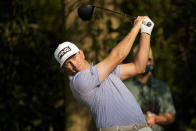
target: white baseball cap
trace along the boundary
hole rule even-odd
[[[60,63],[60,67],[62,67],[62,66],[67,59],[71,56],[77,53],[78,51],[79,53],[79,48],[74,44],[70,42],[64,42],[60,44],[59,44],[54,53],[55,59]]]

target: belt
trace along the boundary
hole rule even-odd
[[[137,124],[125,126],[116,126],[104,128],[100,128],[99,131],[133,131],[146,127],[148,127],[147,123],[139,123]]]

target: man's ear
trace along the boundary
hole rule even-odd
[[[85,58],[85,56],[83,50],[79,50],[79,52],[81,55],[84,60]]]

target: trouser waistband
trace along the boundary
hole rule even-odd
[[[100,128],[99,131],[122,131],[126,130],[130,131],[135,130],[133,131],[138,130],[142,128],[147,127],[148,127],[147,123],[139,123],[137,124],[125,126],[116,126],[104,128]]]

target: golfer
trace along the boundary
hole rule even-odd
[[[70,81],[70,87],[74,96],[82,103],[86,106],[92,115],[96,123],[96,126],[99,131],[124,131],[122,130],[130,131],[134,130],[143,131],[151,131],[151,129],[147,126],[146,121],[140,107],[131,93],[123,83],[122,80],[135,76],[135,75],[143,73],[145,70],[149,54],[151,32],[155,24],[146,16],[138,16],[135,20],[132,28],[128,34],[114,47],[109,55],[103,60],[95,65],[90,63],[85,60],[85,56],[82,50],[79,50],[77,46],[70,42],[64,42],[58,46],[54,53],[55,59],[59,62],[62,69],[70,71],[73,75]],[[141,32],[140,35],[139,49],[132,63],[122,64],[121,63],[126,57],[129,53],[134,42],[139,32]],[[151,22],[150,27],[147,23]]]

